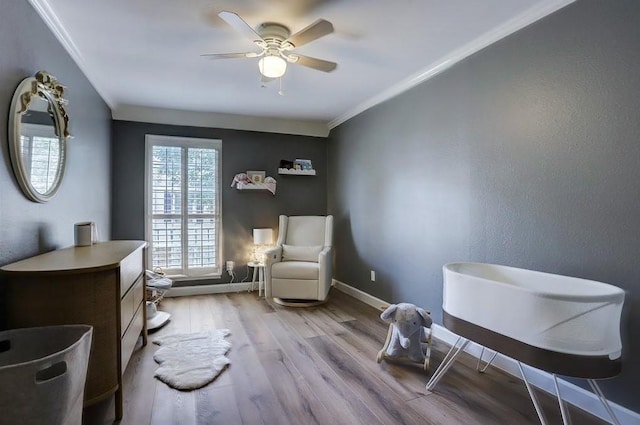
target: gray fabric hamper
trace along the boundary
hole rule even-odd
[[[0,332],[0,425],[16,425],[20,424],[39,425],[81,425],[85,383],[90,352],[93,327],[86,325],[63,325],[17,329]]]

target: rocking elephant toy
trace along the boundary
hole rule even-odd
[[[431,328],[432,322],[428,311],[409,303],[391,304],[380,316],[382,320],[390,324],[385,344],[379,352],[377,356],[377,362],[379,363],[384,359],[390,359],[409,360],[415,362],[423,363],[424,371],[428,370],[431,344]],[[427,346],[424,349],[423,344]]]

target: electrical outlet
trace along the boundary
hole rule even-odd
[[[376,275],[374,270],[371,270],[370,273],[370,280],[373,282],[377,281],[376,280]]]
[[[226,268],[228,272],[229,272],[233,271],[235,265],[233,261],[229,260],[227,261],[226,262]]]

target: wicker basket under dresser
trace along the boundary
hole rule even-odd
[[[107,241],[88,246],[63,248],[0,267],[3,282],[6,286],[6,321],[9,328],[17,328],[47,325],[72,324],[88,324],[94,327],[85,394],[85,406],[101,401],[115,393],[116,420],[122,419],[122,375],[140,335],[144,346],[147,342],[145,295],[145,241]]]

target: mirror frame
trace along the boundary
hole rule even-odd
[[[67,101],[63,98],[64,87],[58,83],[56,79],[45,71],[39,71],[32,77],[25,78],[18,86],[13,96],[9,116],[9,150],[11,162],[16,179],[24,194],[32,201],[43,203],[49,201],[57,192],[62,182],[65,173],[67,152],[67,140],[71,137],[69,131],[69,120],[65,108]],[[39,97],[48,103],[48,110],[54,122],[55,135],[59,138],[61,157],[58,164],[58,171],[56,179],[50,189],[45,193],[38,192],[32,184],[26,172],[20,153],[21,116],[29,109],[29,105],[34,96]]]

